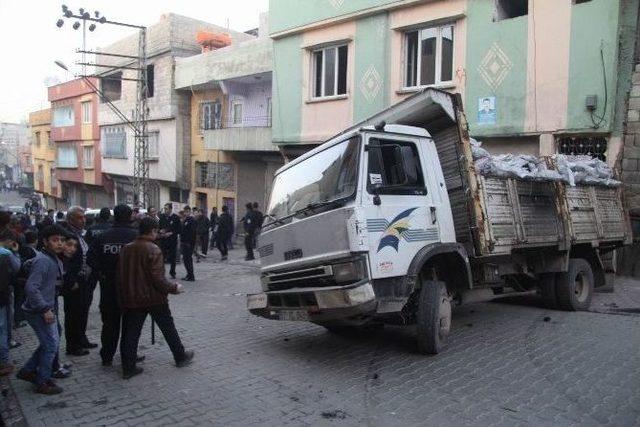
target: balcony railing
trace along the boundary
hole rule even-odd
[[[267,127],[271,127],[272,123],[272,116],[244,116],[241,118],[229,118],[224,120],[212,118],[211,120],[205,120],[202,124],[202,130],[212,130],[232,128],[244,128]]]

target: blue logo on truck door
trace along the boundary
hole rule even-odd
[[[418,207],[408,209],[400,213],[390,222],[385,219],[371,219],[367,220],[367,228],[369,232],[383,232],[376,252],[379,252],[386,247],[390,247],[398,251],[401,238],[407,242],[415,242],[433,240],[437,240],[439,236],[438,228],[422,229],[411,229],[411,220],[410,216]]]

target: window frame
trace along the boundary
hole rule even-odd
[[[152,130],[148,131],[147,148],[147,160],[155,161],[159,160],[160,154],[160,130]],[[155,135],[155,141],[156,149],[155,147],[156,153],[152,155],[152,149],[151,151],[152,143],[151,145],[152,140],[151,135]]]
[[[83,158],[83,168],[86,169],[94,169],[95,165],[95,150],[93,145],[92,145],[83,146],[82,156]],[[92,160],[90,164],[87,163],[87,159],[88,159]],[[91,155],[87,157],[87,152],[91,153]]]
[[[321,100],[341,98],[347,97],[349,92],[348,88],[349,42],[331,44],[316,48],[310,49],[311,65],[311,74],[310,78],[311,84],[311,100]],[[329,95],[326,94],[325,86],[326,82],[326,50],[335,49],[334,80],[334,93]],[[338,93],[339,89],[339,81],[340,59],[339,51],[342,47],[346,48],[345,85],[345,93]],[[320,96],[316,95],[317,91],[317,86],[316,79],[318,63],[316,56],[317,52],[322,52],[322,67]]]
[[[73,143],[65,143],[57,145],[56,160],[56,168],[63,169],[74,169],[78,168],[78,151],[76,145]],[[60,160],[60,151],[67,151],[70,153],[74,153],[74,158],[75,162],[72,164],[67,164],[61,165]]]
[[[82,117],[82,123],[85,124],[91,124],[92,122],[92,108],[91,101],[85,101],[81,103]]]
[[[432,87],[445,87],[447,88],[455,86],[455,70],[456,60],[455,56],[456,42],[456,25],[455,21],[442,22],[444,23],[422,25],[405,30],[402,35],[403,39],[403,51],[402,84],[401,91],[412,91]],[[422,31],[437,29],[434,83],[425,85],[421,85],[422,59],[421,39],[420,35]],[[442,38],[443,29],[450,27],[452,31],[452,35],[451,80],[442,80]],[[408,36],[412,33],[418,33],[418,39],[416,61],[416,74],[415,78],[416,82],[416,86],[409,86],[407,76],[409,64],[409,49]]]
[[[427,181],[427,177],[423,168],[422,159],[419,147],[415,141],[404,139],[395,136],[371,134],[367,140],[366,158],[365,187],[368,194],[373,195],[376,193],[380,195],[387,195],[392,196],[401,195],[424,196],[428,195]],[[371,144],[372,141],[386,142],[390,142],[390,145],[409,146],[416,157],[416,163],[421,184],[415,185],[408,185],[402,184],[383,187],[375,192],[373,186],[370,182],[371,152],[378,151],[370,146],[377,144]]]
[[[128,137],[126,129],[124,126],[106,126],[101,128],[101,140],[103,144],[102,157],[112,159],[127,159],[127,141]],[[109,141],[105,134],[110,133],[120,133],[115,131],[109,131],[112,129],[117,129],[121,130],[124,135],[123,146],[123,154],[113,154],[109,153],[108,146],[113,141]]]
[[[244,109],[243,105],[244,103],[242,99],[233,99],[231,105],[231,124],[234,126],[241,126],[243,125],[244,113]],[[236,107],[239,106],[240,108],[240,119],[241,120],[237,121],[238,118],[236,114]]]
[[[41,143],[40,139],[41,133],[40,131],[36,131],[34,134],[36,145],[38,147],[42,146],[41,145]]]

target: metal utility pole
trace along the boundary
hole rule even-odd
[[[134,168],[133,172],[134,184],[134,204],[148,208],[152,194],[156,191],[155,183],[151,182],[149,178],[148,147],[148,132],[147,127],[148,115],[147,100],[148,96],[147,79],[147,56],[146,27],[142,26],[107,20],[104,16],[100,16],[99,11],[93,12],[96,16],[92,18],[90,13],[80,7],[78,15],[74,14],[67,6],[63,5],[62,9],[64,18],[78,19],[83,21],[83,48],[76,51],[82,54],[82,61],[77,65],[82,65],[83,69],[82,77],[122,121],[132,128],[134,135]],[[116,53],[90,51],[86,49],[85,26],[87,21],[133,28],[139,30],[137,55],[128,55]],[[103,79],[115,79],[107,74],[116,70],[136,70],[136,78],[120,78],[116,80],[125,81],[136,81],[136,101],[132,121],[128,119],[126,114],[119,110],[108,97],[107,95],[95,86],[89,77],[95,77]],[[92,54],[129,60],[136,65],[127,64],[119,66],[115,66],[96,63],[87,63],[85,54]],[[89,76],[86,72],[86,66],[107,69]],[[63,26],[64,21],[60,18],[56,24],[59,28]],[[88,28],[91,32],[95,30],[96,25],[92,23]],[[73,29],[78,29],[80,25],[79,21],[73,24]],[[56,63],[66,69],[60,62]]]

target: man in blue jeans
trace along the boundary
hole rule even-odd
[[[36,384],[36,392],[49,395],[61,393],[63,390],[52,381],[52,367],[53,361],[58,351],[59,335],[55,313],[56,284],[62,280],[64,271],[59,256],[64,251],[64,241],[66,232],[59,226],[53,225],[45,228],[42,233],[43,250],[36,255],[29,270],[29,276],[25,285],[25,300],[23,307],[27,321],[34,331],[39,341],[39,346],[25,365],[17,374],[18,378]]]

